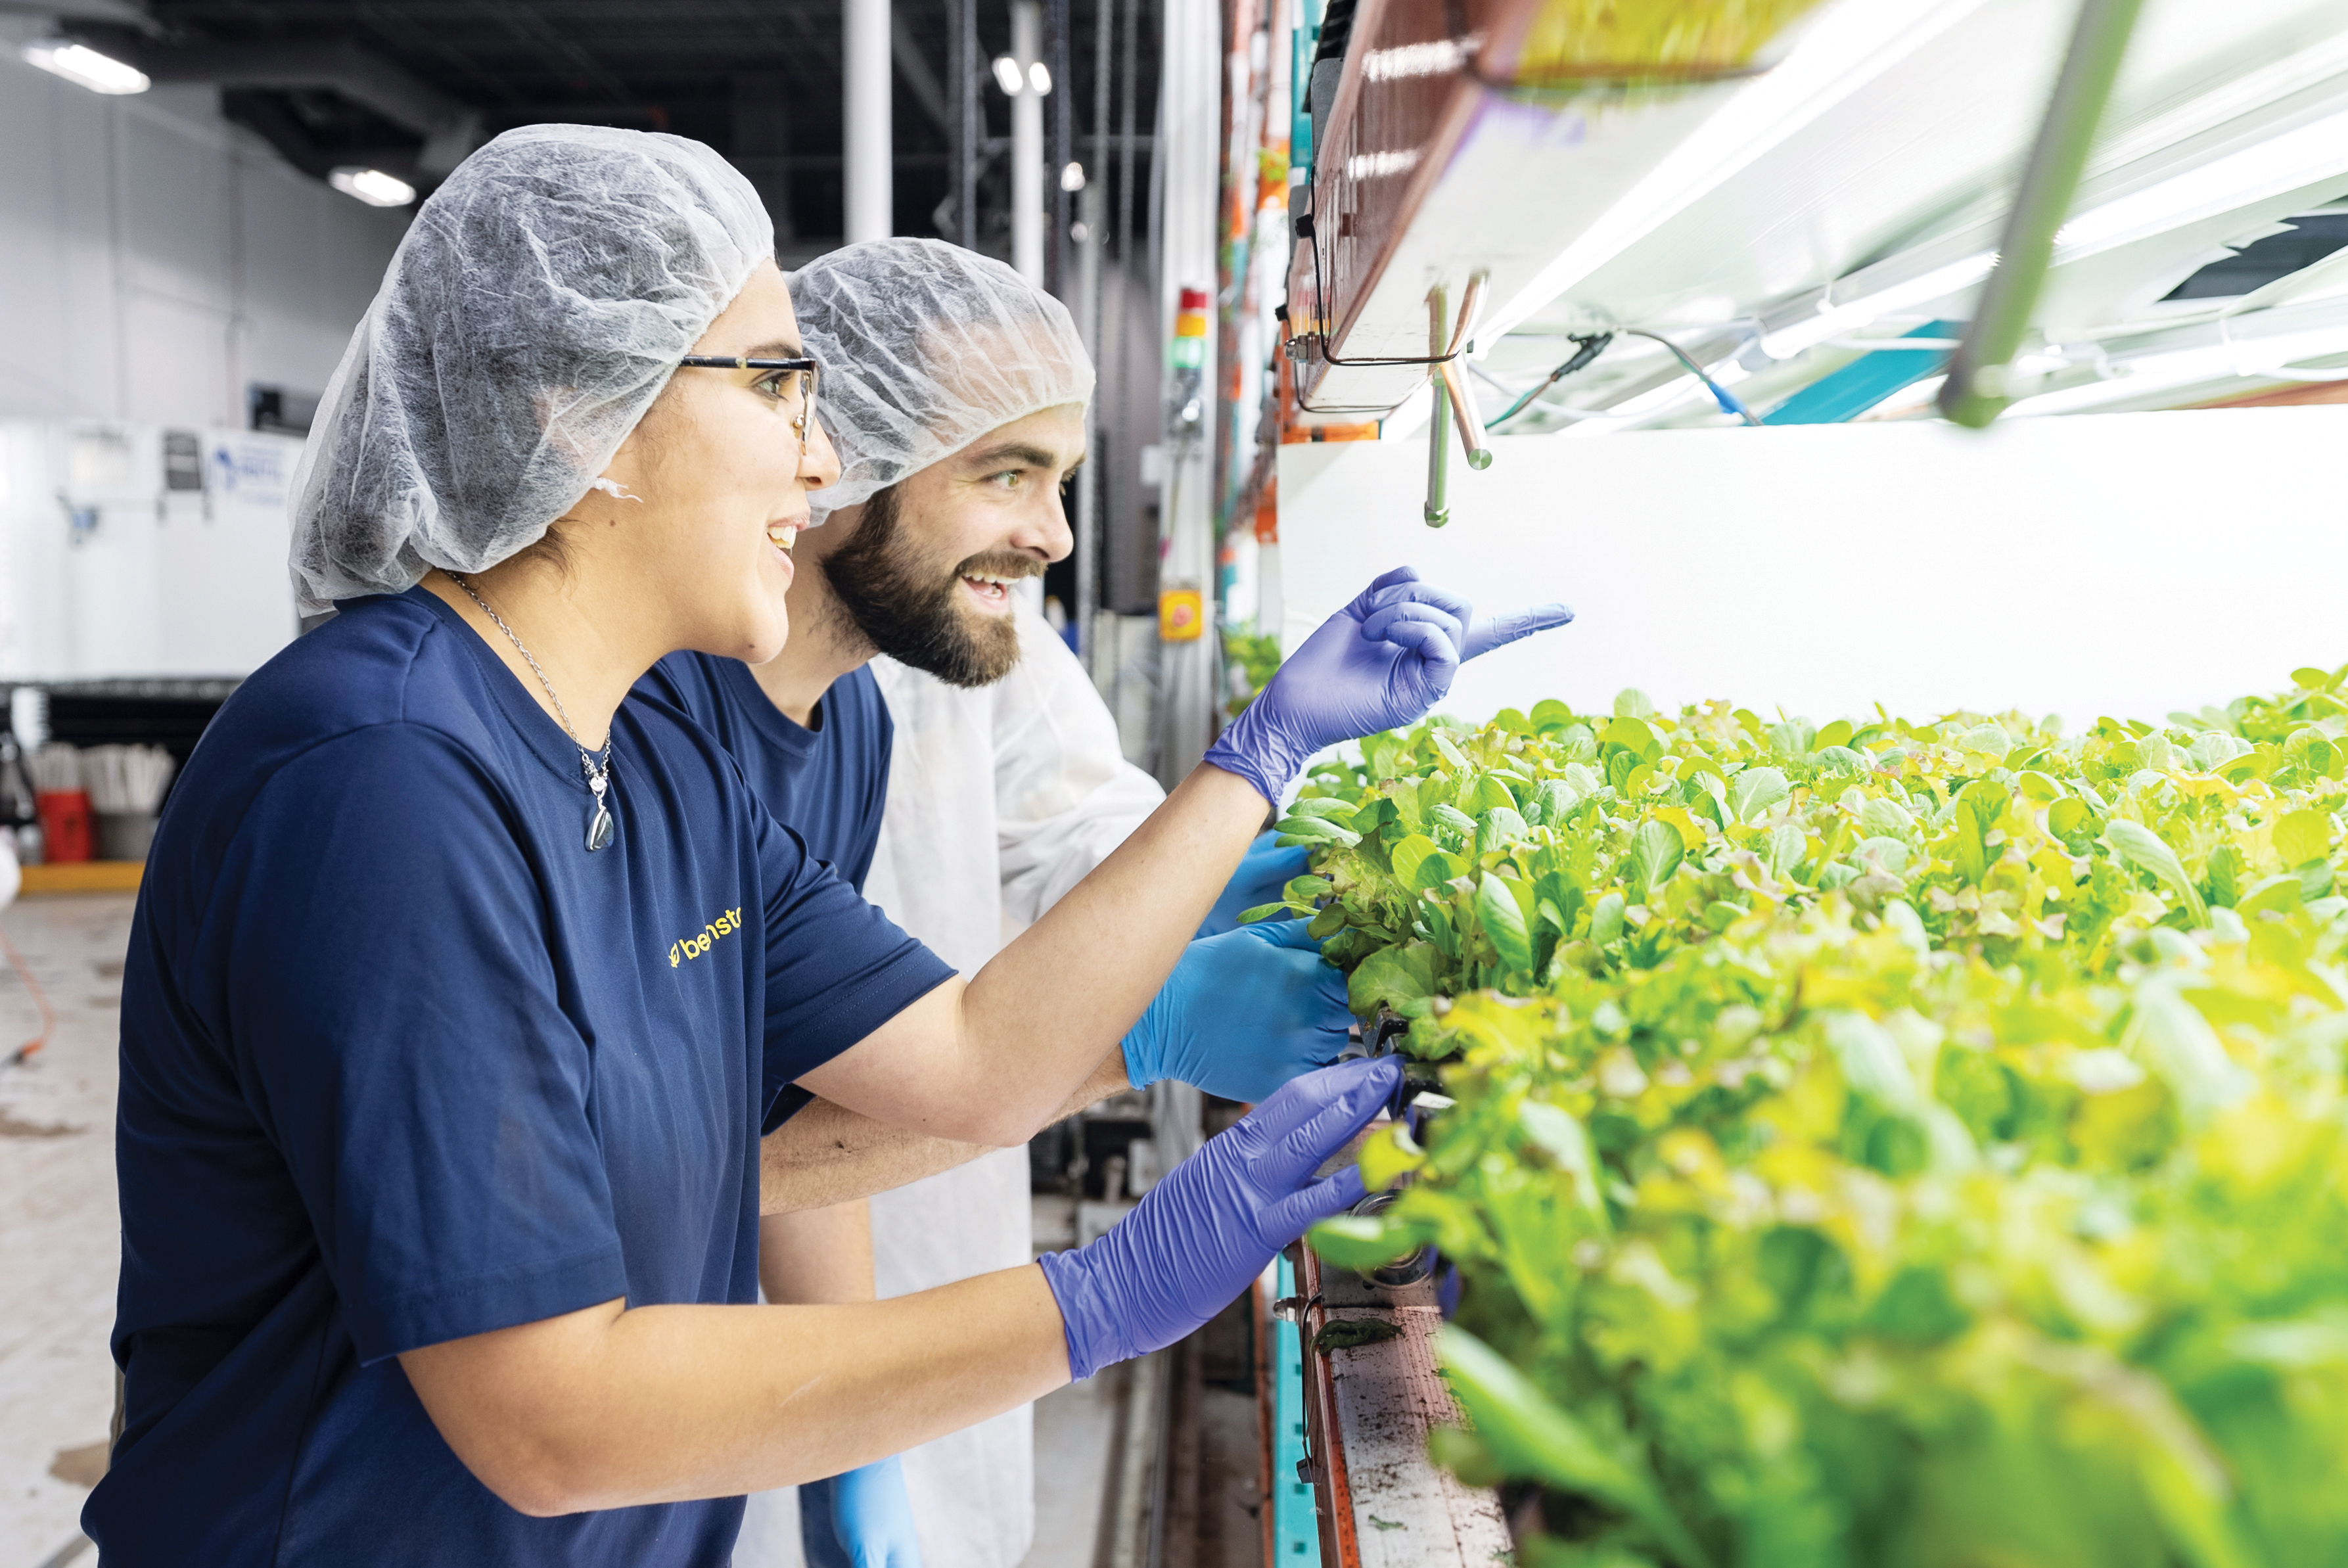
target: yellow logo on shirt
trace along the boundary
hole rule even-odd
[[[682,963],[707,954],[716,941],[738,931],[741,922],[741,911],[737,907],[724,913],[699,932],[673,944],[668,954],[672,968],[678,967]]]

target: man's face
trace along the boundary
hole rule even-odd
[[[1063,487],[1086,455],[1082,408],[1073,405],[1045,410],[998,428],[802,537],[798,554],[814,556],[845,614],[879,651],[956,686],[977,687],[1003,677],[1019,657],[1010,585],[1069,554],[1074,543],[1062,499]]]

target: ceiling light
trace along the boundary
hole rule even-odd
[[[2008,416],[2036,416],[2082,412],[2106,405],[2230,379],[2294,381],[2332,379],[2331,375],[2290,368],[2307,360],[2336,356],[2348,352],[2348,331],[2337,325],[2145,356],[2120,363],[2114,377],[2025,397],[2007,409]]]
[[[327,181],[334,189],[371,206],[386,208],[404,207],[415,201],[417,192],[413,185],[386,172],[371,168],[342,167],[332,170]]]
[[[26,45],[20,54],[26,62],[92,91],[107,95],[139,94],[149,89],[151,81],[146,74],[127,64],[80,44],[57,40],[46,40]]]
[[[1006,96],[1014,98],[1019,97],[1025,87],[1024,78],[1016,60],[1007,53],[995,57],[992,63],[992,70],[998,87]]]
[[[2057,233],[2055,261],[2063,263],[2232,211],[2320,182],[2348,176],[2348,113],[2343,111],[2270,138],[2113,200],[2070,219]]]
[[[1994,269],[1996,253],[1983,251],[1841,303],[1834,299],[1832,287],[1819,304],[1816,318],[1797,322],[1763,335],[1762,349],[1774,359],[1786,359],[1820,343],[1902,310],[1930,303],[1980,283]]]
[[[1038,97],[1048,96],[1052,90],[1052,80],[1048,69],[1041,61],[1030,63],[1027,71],[1027,79],[1030,86]]]
[[[1063,191],[1071,193],[1079,192],[1085,189],[1086,182],[1086,173],[1080,162],[1072,161],[1066,165],[1061,173],[1059,186]]]

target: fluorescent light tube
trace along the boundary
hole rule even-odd
[[[2285,367],[2301,361],[2348,354],[2348,330],[2338,326],[2146,356],[2122,363],[2127,374],[2020,399],[2006,411],[2009,418],[2079,412],[2139,397],[2227,379],[2331,379],[2331,376],[2290,371]]]
[[[59,40],[46,40],[26,45],[20,54],[27,63],[97,93],[112,96],[142,93],[151,86],[149,77],[134,67],[83,45]]]
[[[2348,179],[2348,112],[2341,112],[2270,138],[2106,202],[2069,220],[2057,233],[2055,262],[2060,263],[2214,217],[2336,177]]]
[[[1995,265],[1995,252],[1983,252],[1952,262],[1847,302],[1835,301],[1830,289],[1815,319],[1801,321],[1764,335],[1760,346],[1774,359],[1787,359],[1818,344],[1900,311],[1934,301],[1983,281]]]
[[[415,200],[417,191],[411,184],[384,171],[369,168],[345,167],[332,170],[327,181],[334,189],[371,206],[386,208],[404,207]]]

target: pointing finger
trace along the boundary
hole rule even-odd
[[[1552,603],[1478,622],[1468,631],[1463,656],[1469,659],[1534,634],[1568,624],[1574,619],[1574,612],[1566,604]]]

